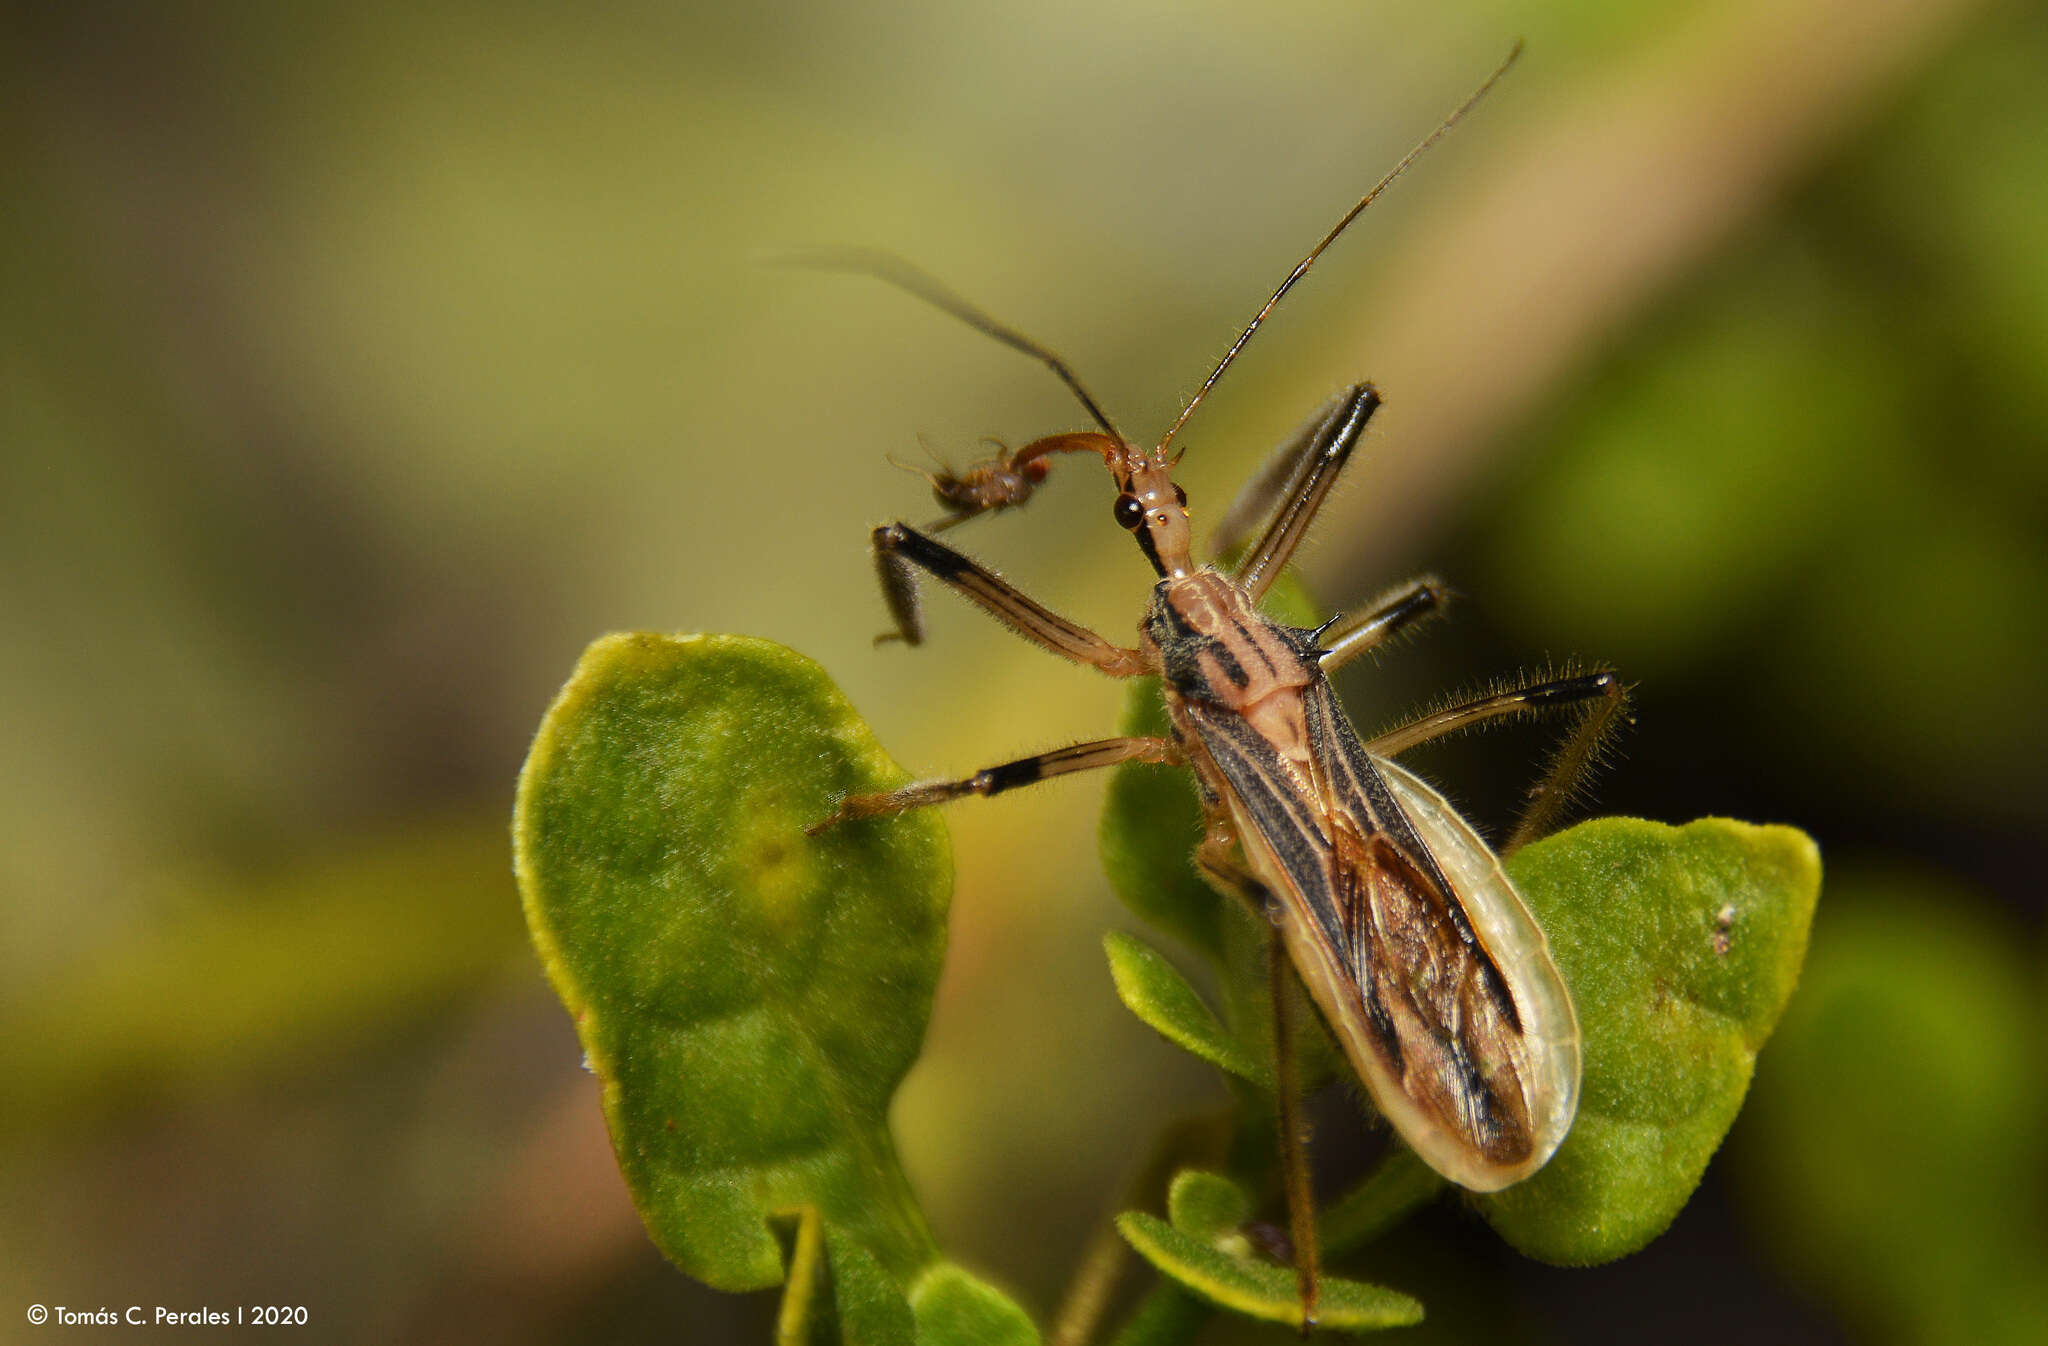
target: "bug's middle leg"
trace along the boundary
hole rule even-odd
[[[1041,605],[971,559],[907,525],[898,523],[875,528],[871,544],[885,598],[898,629],[877,640],[900,639],[913,646],[923,642],[923,625],[916,587],[916,571],[921,569],[969,599],[1024,638],[1053,653],[1121,678],[1150,672],[1140,651],[1123,647]]]
[[[808,835],[817,835],[838,824],[864,818],[891,815],[972,795],[988,796],[1061,775],[1132,762],[1177,763],[1184,759],[1178,745],[1172,739],[1134,736],[1091,741],[985,768],[969,777],[918,781],[891,792],[846,796],[830,816],[806,828]]]
[[[1350,618],[1337,617],[1318,631],[1318,639],[1327,641],[1318,665],[1326,675],[1422,622],[1439,615],[1450,599],[1450,589],[1435,575],[1422,575],[1382,594],[1367,609]]]

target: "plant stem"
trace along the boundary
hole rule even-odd
[[[1412,1212],[1435,1197],[1445,1185],[1445,1180],[1424,1164],[1407,1146],[1396,1143],[1371,1175],[1325,1211],[1319,1224],[1326,1253],[1338,1257],[1359,1247],[1386,1232]]]

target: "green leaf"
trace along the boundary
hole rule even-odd
[[[1039,1346],[1040,1336],[1030,1318],[1011,1299],[954,1263],[939,1262],[923,1273],[911,1289],[910,1302],[915,1315],[917,1346]]]
[[[1251,1215],[1252,1203],[1250,1196],[1237,1184],[1221,1174],[1195,1169],[1184,1169],[1174,1176],[1168,1192],[1168,1217],[1173,1227],[1206,1244],[1217,1246],[1228,1240],[1241,1238],[1241,1228]]]
[[[1138,1018],[1174,1044],[1241,1078],[1270,1089],[1270,1075],[1265,1060],[1249,1052],[1220,1022],[1192,986],[1164,956],[1134,936],[1114,930],[1105,936],[1104,943],[1119,998]]]
[[[1297,1275],[1292,1268],[1234,1257],[1144,1212],[1127,1212],[1117,1218],[1117,1227],[1134,1249],[1160,1272],[1203,1299],[1252,1318],[1294,1326],[1301,1323],[1301,1307]],[[1333,1330],[1362,1331],[1409,1325],[1422,1321],[1423,1306],[1412,1297],[1390,1289],[1325,1275],[1319,1280],[1318,1325]]]
[[[551,981],[576,1023],[630,1191],[655,1243],[684,1270],[720,1289],[772,1286],[784,1275],[769,1217],[816,1204],[828,1228],[853,1236],[901,1286],[936,1255],[886,1130],[886,1108],[920,1046],[942,955],[951,863],[942,823],[933,811],[855,823],[810,839],[802,828],[830,813],[835,791],[888,789],[904,779],[817,665],[772,643],[732,636],[611,635],[592,645],[543,722],[521,777],[514,827],[516,868],[531,934]]]
[[[1741,1105],[1759,1049],[1770,1034],[1797,981],[1819,888],[1819,854],[1809,838],[1794,829],[1706,819],[1678,828],[1633,819],[1611,818],[1589,822],[1522,850],[1508,869],[1544,929],[1577,1008],[1583,1052],[1583,1079],[1577,1121],[1555,1156],[1532,1179],[1474,1202],[1501,1235],[1528,1255],[1560,1264],[1597,1264],[1635,1251],[1663,1231],[1688,1199]]]

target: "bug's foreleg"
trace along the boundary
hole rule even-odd
[[[1234,575],[1254,602],[1263,596],[1277,578],[1314,519],[1360,439],[1366,424],[1381,403],[1380,395],[1370,383],[1360,383],[1339,397],[1310,431],[1264,533],[1239,563]]]
[[[1179,745],[1170,739],[1150,737],[1123,737],[1088,742],[986,768],[966,778],[917,781],[892,792],[846,796],[830,816],[806,828],[807,835],[816,835],[841,823],[871,817],[890,815],[971,795],[988,796],[1057,776],[1132,762],[1177,763],[1183,760]]]
[[[1098,634],[1044,607],[969,558],[907,525],[898,523],[876,528],[871,537],[879,578],[898,630],[880,639],[899,638],[912,645],[922,643],[923,631],[916,590],[916,570],[924,571],[964,596],[1029,641],[1060,656],[1122,678],[1150,672],[1140,651],[1118,646]]]
[[[1373,754],[1391,757],[1417,745],[1453,733],[1523,718],[1555,714],[1577,715],[1577,720],[1528,796],[1528,805],[1501,851],[1504,856],[1551,829],[1601,755],[1609,739],[1626,720],[1627,691],[1618,674],[1608,669],[1525,684],[1428,713],[1371,740],[1365,746]]]
[[[894,549],[885,549],[880,543],[877,529],[876,541],[871,550],[878,580],[895,629],[874,636],[875,645],[899,640],[911,646],[921,645],[925,636],[915,570]]]
[[[1436,576],[1424,574],[1380,595],[1366,610],[1351,618],[1338,620],[1329,627],[1330,634],[1322,638],[1324,651],[1320,660],[1321,671],[1328,674],[1366,652],[1442,612],[1450,597],[1449,588]]]
[[[1278,499],[1289,493],[1316,441],[1317,433],[1329,417],[1330,409],[1324,405],[1269,453],[1254,474],[1247,480],[1213,527],[1207,543],[1213,553],[1220,555],[1233,551],[1245,542],[1253,527],[1266,517]]]
[[[1291,962],[1277,922],[1267,930],[1267,955],[1274,1037],[1276,1127],[1301,1308],[1301,1330],[1305,1337],[1315,1325],[1319,1288],[1320,1256],[1312,1181],[1303,1141],[1295,1065],[1297,1047],[1293,1021]],[[1270,920],[1276,915],[1272,893],[1237,859],[1234,835],[1219,813],[1211,813],[1205,837],[1196,850],[1196,865],[1214,886],[1237,897]]]

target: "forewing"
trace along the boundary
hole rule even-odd
[[[1280,871],[1261,876],[1307,925],[1289,941],[1298,968],[1384,1114],[1427,1161],[1467,1187],[1496,1187],[1533,1167],[1556,1141],[1532,1135],[1522,1021],[1513,992],[1448,879],[1325,686],[1317,683],[1301,692],[1313,762],[1305,769],[1284,760],[1237,714],[1191,701],[1184,710],[1235,796],[1233,811],[1258,836],[1245,839],[1247,858]]]

